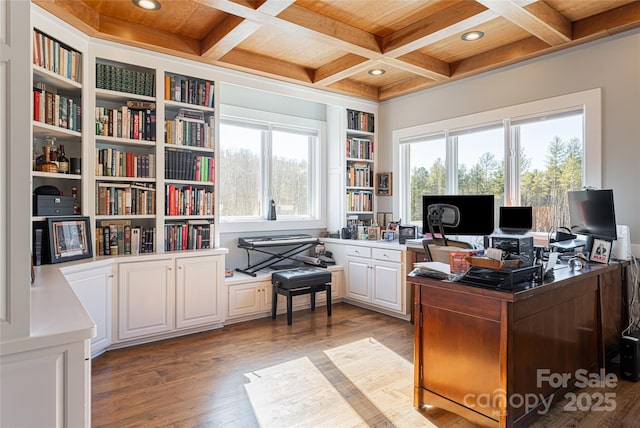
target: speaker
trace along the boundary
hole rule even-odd
[[[640,331],[636,331],[628,335],[622,336],[620,343],[620,374],[621,378],[635,382],[640,379]]]

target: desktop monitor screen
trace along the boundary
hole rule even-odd
[[[572,233],[587,235],[598,238],[614,240],[617,238],[613,192],[612,190],[584,190],[580,191],[568,191],[568,200],[570,224]]]
[[[458,226],[452,228],[448,227],[443,228],[446,235],[489,235],[494,232],[495,218],[494,203],[495,197],[492,195],[423,195],[423,233],[429,233],[429,228],[427,223],[428,215],[428,206],[434,204],[448,204],[456,206],[459,210],[460,214],[460,220]]]
[[[529,206],[501,206],[499,209],[499,228],[501,232],[512,234],[522,234],[527,232],[533,228],[533,209]]]

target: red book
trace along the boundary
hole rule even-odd
[[[200,172],[201,166],[201,160],[202,156],[198,155],[199,156],[196,156],[195,164],[194,168],[195,172],[194,180],[197,181],[201,181],[201,170]]]
[[[138,140],[136,139],[140,139],[139,126],[140,128],[140,121],[139,112],[134,112],[133,115],[133,133],[132,138]]]

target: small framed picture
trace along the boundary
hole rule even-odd
[[[386,173],[380,173],[376,174],[376,196],[392,196],[392,172]]]
[[[92,245],[89,217],[79,217],[53,217],[47,219],[49,241],[50,263],[56,263],[92,257]]]
[[[594,262],[603,263],[607,264],[609,262],[612,244],[612,242],[607,240],[599,239],[593,239],[593,244],[591,248],[589,260]]]
[[[380,239],[380,227],[376,226],[369,226],[368,231],[368,240],[375,241],[381,240]]]

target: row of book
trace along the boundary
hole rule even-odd
[[[165,75],[165,100],[169,100],[192,104],[207,107],[214,107],[214,82],[173,75]]]
[[[57,40],[38,30],[33,30],[33,64],[71,80],[78,82],[82,82],[82,54]]]
[[[136,101],[127,101],[126,105],[118,108],[112,108],[100,106],[96,107],[95,112],[96,135],[148,141],[156,141],[156,118],[155,103]]]
[[[165,179],[213,182],[215,175],[215,158],[212,156],[199,155],[193,152],[167,149],[165,153]]]
[[[209,221],[205,220],[190,220],[185,223],[179,224],[165,224],[165,240],[164,251],[175,251],[195,249],[206,249],[211,248],[212,231],[213,227]]]
[[[347,110],[347,125],[348,129],[353,130],[363,131],[370,132],[374,133],[374,114],[348,109]]]
[[[354,138],[346,138],[346,154],[347,158],[361,159],[372,160],[374,151],[374,142],[368,139]]]
[[[96,247],[98,250],[98,255],[109,255],[151,253],[155,252],[155,228],[151,227],[135,226],[131,226],[131,220],[101,221],[96,229]]]
[[[354,192],[347,191],[347,211],[372,211],[373,207],[372,200],[372,192],[368,191],[352,191]]]
[[[198,122],[184,119],[177,117],[174,120],[165,120],[165,140],[166,144],[208,148],[213,148],[215,139],[214,134],[215,127],[214,124],[215,116],[210,116],[208,122]]]
[[[350,163],[347,168],[346,175],[346,185],[349,187],[372,187],[373,183],[373,171],[372,171],[369,163]]]
[[[154,97],[155,95],[154,85],[155,81],[155,73],[144,71],[127,69],[121,66],[103,63],[96,63],[96,86],[97,88],[140,95]]]
[[[96,215],[154,215],[156,211],[156,194],[155,189],[152,184],[146,183],[139,184],[99,182],[97,186],[96,211]]]
[[[43,83],[38,81],[34,81],[33,94],[33,120],[39,122],[79,132],[81,132],[82,124],[82,114],[81,107],[76,99],[57,94],[56,89],[48,87]]]
[[[202,188],[196,188],[190,185],[180,186],[170,184],[165,187],[165,214],[170,216],[189,215],[214,215],[214,193],[210,190]]]
[[[112,177],[127,177],[152,178],[156,176],[155,164],[156,160],[155,154],[141,154],[130,152],[125,152],[112,148],[100,149],[96,151],[96,165],[95,172],[97,177],[111,176]]]

